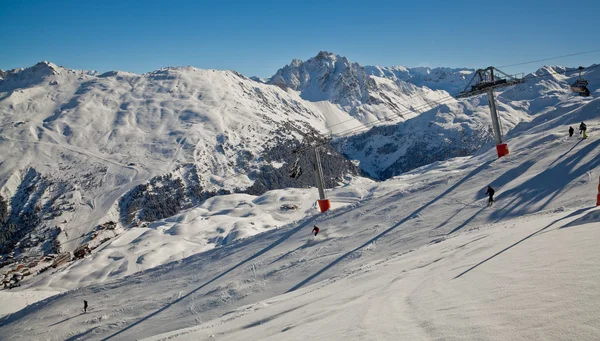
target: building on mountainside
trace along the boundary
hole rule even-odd
[[[88,244],[84,244],[84,245],[79,246],[73,253],[75,259],[78,259],[83,258],[87,255],[91,253],[91,249],[89,248]]]
[[[72,258],[70,253],[65,253],[61,254],[56,258],[52,264],[52,267],[55,268],[70,261],[71,259]]]

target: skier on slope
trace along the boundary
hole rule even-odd
[[[88,305],[88,303],[85,299],[84,302],[84,313],[88,312],[87,311]]]
[[[587,134],[586,133],[587,127],[584,122],[581,122],[580,127],[579,125],[580,134],[583,134],[583,137],[581,138],[585,139],[587,138]]]
[[[574,130],[572,126],[570,126],[569,129],[569,136],[572,137],[574,132]]]
[[[487,192],[485,193],[489,195],[488,206],[488,207],[492,205],[494,201],[493,197],[495,193],[495,191],[492,187],[488,185]]]
[[[315,224],[314,227],[312,231],[312,234],[313,232],[315,237],[316,237],[320,230]]]

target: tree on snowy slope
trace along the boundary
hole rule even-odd
[[[306,149],[300,156],[298,165],[304,170],[303,175],[297,178],[293,178],[289,176],[289,166],[294,165],[297,155],[290,152],[301,146],[294,142],[282,140],[272,148],[266,151],[264,156],[267,161],[285,162],[285,166],[277,168],[267,164],[261,167],[260,171],[254,172],[250,175],[254,181],[254,185],[241,192],[253,195],[260,195],[269,190],[285,188],[293,188],[316,187],[313,170],[314,156],[314,150],[310,148]],[[337,186],[341,178],[347,174],[360,175],[365,176],[356,165],[336,151],[329,145],[322,145],[322,166],[324,175],[325,187],[330,188]],[[322,140],[315,140],[314,144],[321,144]],[[312,144],[307,141],[306,145]]]
[[[8,210],[7,203],[1,195],[0,196],[0,225],[6,223],[8,219]]]
[[[181,210],[197,205],[213,196],[235,193],[245,193],[253,195],[260,195],[270,190],[285,188],[302,188],[315,186],[315,178],[311,171],[313,167],[314,153],[312,149],[308,148],[300,156],[299,164],[305,171],[305,175],[298,178],[290,178],[288,167],[295,163],[297,155],[292,153],[293,150],[313,144],[323,144],[324,140],[317,137],[307,135],[303,144],[298,141],[285,139],[282,135],[273,137],[273,146],[262,151],[260,157],[266,162],[259,169],[249,170],[247,176],[254,182],[250,187],[228,189],[222,188],[208,189],[201,186],[202,180],[196,164],[183,164],[177,173],[182,177],[176,177],[171,173],[151,179],[148,183],[139,185],[122,197],[119,203],[121,221],[127,225],[137,219],[147,222],[158,220],[177,214]],[[348,174],[358,175],[362,174],[359,168],[328,145],[324,145],[322,163],[324,173],[325,187],[330,188],[336,186],[343,177]],[[241,152],[239,157],[252,157]],[[284,164],[280,167],[272,166],[275,164]]]

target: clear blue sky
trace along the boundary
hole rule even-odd
[[[76,1],[0,0],[0,68],[5,69],[30,66],[44,59],[74,69],[89,69],[101,71],[122,70],[143,73],[167,66],[191,65],[200,68],[233,69],[249,76],[269,77],[294,58],[305,60],[324,50],[334,52],[364,65],[381,65],[473,67],[497,66],[596,49],[600,49],[600,0],[558,1],[550,0],[458,1],[368,1],[338,0],[270,1],[251,0],[241,1],[144,1],[80,0]],[[546,62],[552,64],[575,66],[600,62],[600,52]],[[506,69],[510,72],[532,71],[542,63]]]

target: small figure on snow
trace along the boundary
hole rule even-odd
[[[315,237],[316,237],[320,230],[315,224],[314,227],[312,231],[312,234],[313,232]]]
[[[569,129],[569,136],[572,137],[574,132],[574,130],[572,126],[570,126]]]
[[[87,311],[88,305],[88,303],[85,299],[84,302],[84,313],[88,312]]]
[[[583,139],[586,139],[587,137],[586,133],[587,127],[584,122],[581,122],[580,127],[579,125],[580,134],[583,134]]]
[[[495,191],[492,187],[488,185],[487,192],[485,193],[489,195],[488,206],[488,207],[492,205],[494,201],[493,197],[495,193]]]

